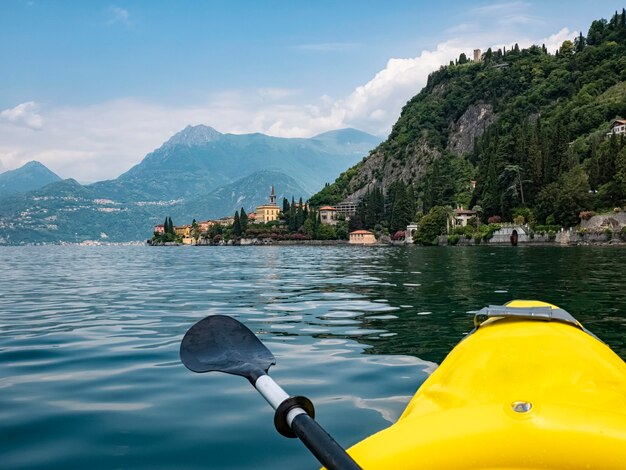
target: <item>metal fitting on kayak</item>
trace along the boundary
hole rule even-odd
[[[527,301],[513,301],[503,305],[492,305],[483,308],[474,314],[474,329],[471,333],[475,331],[489,319],[514,318],[528,320],[547,321],[545,322],[555,321],[569,324],[578,328],[584,331],[600,341],[600,339],[587,329],[568,312],[561,308],[547,304],[532,306],[519,306],[520,303],[530,303]]]
[[[518,413],[525,413],[529,412],[532,408],[532,403],[525,401],[516,401],[511,404],[511,406],[512,410]]]

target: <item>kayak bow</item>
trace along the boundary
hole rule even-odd
[[[618,469],[626,469],[626,363],[565,311],[547,303],[532,301],[513,301],[504,306],[484,308],[477,314],[474,331],[453,349],[439,367],[422,385],[395,424],[355,445],[349,451],[350,455],[366,469]]]

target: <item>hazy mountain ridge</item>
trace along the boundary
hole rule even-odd
[[[244,135],[222,134],[206,126],[189,126],[145,157],[143,161],[116,179],[83,185],[72,179],[58,181],[25,194],[17,194],[0,200],[0,244],[13,244],[66,241],[77,242],[88,240],[117,241],[141,240],[149,237],[153,226],[169,215],[179,224],[188,223],[194,218],[202,220],[230,215],[243,206],[248,212],[267,200],[271,185],[275,185],[279,197],[307,197],[363,156],[379,139],[355,130],[338,131],[309,139],[286,139],[257,134]],[[349,143],[342,147],[342,140]]]
[[[295,179],[309,193],[315,192],[327,182],[334,180],[338,174],[361,159],[380,139],[365,133],[351,129],[335,131],[331,134],[318,136],[310,139],[298,138],[281,138],[258,134],[220,134],[204,125],[186,129],[173,137],[164,145],[147,155],[142,162],[135,166],[115,180],[95,184],[100,191],[111,196],[131,198],[167,198],[190,197],[207,192],[261,170],[280,171]],[[348,133],[350,137],[349,145],[341,143]],[[195,133],[194,139],[188,136]],[[211,136],[206,138],[196,136]]]

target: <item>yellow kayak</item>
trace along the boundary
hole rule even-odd
[[[567,312],[547,303],[532,301],[514,301],[503,306],[486,308],[477,313],[476,329],[452,350],[440,366],[421,386],[396,423],[352,447],[348,453],[365,469],[527,469],[626,469],[626,364],[606,345],[586,330]]]

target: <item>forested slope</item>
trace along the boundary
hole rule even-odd
[[[506,220],[520,213],[541,223],[554,221],[565,226],[577,224],[581,210],[608,209],[626,204],[626,138],[606,135],[613,120],[626,117],[626,11],[622,10],[609,20],[595,20],[586,37],[582,34],[574,41],[565,41],[555,54],[538,44],[527,49],[487,50],[479,62],[468,61],[463,53],[458,60],[431,74],[424,89],[405,106],[389,137],[363,160],[313,197],[312,204],[333,204],[345,199],[361,201],[356,223],[366,227],[381,224],[395,230],[436,206],[479,206],[483,220],[496,215]]]

